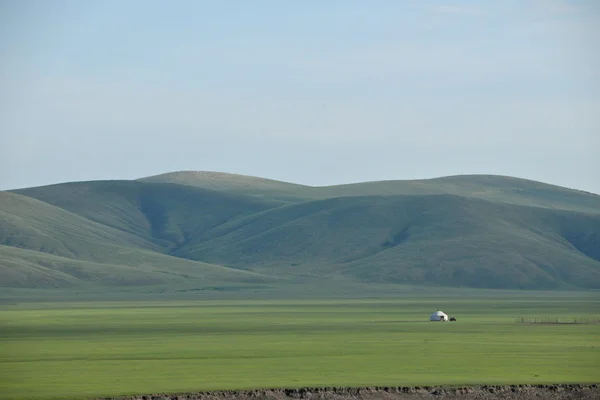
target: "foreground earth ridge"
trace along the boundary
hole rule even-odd
[[[410,387],[379,387],[345,388],[328,387],[314,388],[279,389],[233,390],[224,390],[193,393],[167,394],[154,394],[119,397],[104,397],[96,400],[231,400],[278,400],[297,399],[320,400],[373,400],[377,399],[392,400],[416,400],[435,399],[460,400],[467,399],[490,400],[501,399],[512,400],[533,399],[564,400],[568,399],[589,400],[600,398],[600,384],[569,384],[541,385],[493,385],[450,387],[422,386]]]

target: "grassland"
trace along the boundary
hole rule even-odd
[[[0,398],[7,399],[76,398],[125,394],[270,387],[400,385],[516,384],[521,383],[596,383],[600,376],[600,325],[524,325],[514,323],[517,315],[569,317],[600,314],[600,304],[597,292],[544,294],[527,292],[510,296],[491,291],[479,297],[444,296],[431,292],[421,296],[382,300],[180,301],[158,302],[50,303],[4,305],[0,310]],[[458,318],[456,323],[428,322],[428,315],[438,307]]]

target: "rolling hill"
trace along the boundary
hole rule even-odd
[[[191,242],[174,253],[181,257],[196,259],[273,274],[286,269],[291,274],[322,276],[344,275],[364,282],[379,283],[387,282],[479,287],[526,288],[556,288],[570,285],[589,288],[600,287],[600,215],[593,215],[509,205],[450,195],[377,196],[338,198],[308,202],[278,208],[230,222],[215,229],[198,242]]]
[[[36,199],[15,193],[0,192],[0,284],[9,287],[56,287],[71,286],[77,283],[94,283],[120,285],[170,284],[195,279],[212,284],[222,282],[247,282],[274,281],[258,274],[169,256],[167,250],[181,239],[179,235],[169,235],[175,239],[169,243],[164,230],[151,228],[157,224],[151,212],[146,230],[137,229],[137,233],[130,233],[144,224],[134,218],[127,218],[124,209],[134,212],[135,207],[125,200],[121,205],[113,198],[113,202],[104,202],[93,196],[94,190],[88,190],[90,185],[85,183],[86,191],[77,185],[69,185],[56,191],[66,198],[70,188],[73,196],[67,204],[81,211],[80,215]],[[196,229],[206,222],[213,223],[211,218],[194,219],[189,217],[177,232],[184,232],[189,219],[199,223],[189,229]],[[99,223],[83,216],[88,214],[96,205],[94,216],[107,223]],[[223,202],[219,202],[208,214],[217,219],[215,210],[223,210]],[[99,183],[100,192],[104,194],[109,184]],[[239,213],[240,203],[235,203],[230,212]],[[41,191],[45,195],[57,189],[53,187]],[[76,192],[86,194],[77,200]],[[187,215],[184,209],[180,217],[184,219]],[[220,195],[214,201],[223,200]],[[217,218],[227,218],[222,214]],[[113,228],[111,224],[121,228]],[[125,208],[126,203],[131,209]]]
[[[417,180],[380,181],[318,187],[305,186],[241,175],[207,172],[182,171],[139,179],[142,181],[179,184],[253,196],[277,199],[293,202],[340,197],[391,195],[419,195],[450,194],[512,204],[600,213],[600,196],[594,194],[529,180],[511,177],[492,175],[466,175]]]
[[[132,181],[100,181],[67,183],[0,193],[0,286],[15,288],[130,288],[167,288],[173,290],[210,287],[284,288],[288,285],[339,285],[350,283],[357,290],[379,284],[511,289],[600,289],[600,195],[509,177],[479,175],[450,177],[416,181],[373,182],[325,187],[312,187],[258,178],[208,172],[178,172]]]
[[[180,171],[142,178],[138,180],[142,182],[163,183],[170,183],[197,187],[201,188],[246,195],[279,200],[287,202],[292,202],[301,201],[310,197],[311,187],[302,185],[256,177],[236,174],[207,171]]]
[[[98,181],[94,182],[77,182],[19,190],[16,193],[37,199],[99,223],[137,236],[161,246],[167,251],[180,245],[191,237],[201,234],[205,230],[217,226],[236,216],[246,215],[281,205],[280,201],[249,197],[181,185],[146,183],[131,181]]]

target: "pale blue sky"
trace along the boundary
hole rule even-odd
[[[207,170],[247,174],[314,185],[388,179],[407,179],[478,173],[511,175],[600,193],[600,1],[457,1],[343,0],[86,1],[0,0],[0,190],[76,180],[128,179],[177,170]]]

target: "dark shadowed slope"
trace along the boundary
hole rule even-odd
[[[600,213],[600,196],[593,194],[529,180],[503,176],[487,175],[467,175],[418,180],[404,180],[382,181],[320,187],[312,187],[239,175],[207,172],[182,171],[145,178],[141,181],[171,182],[235,193],[294,201],[301,201],[339,197],[378,195],[452,194],[514,204]]]
[[[384,282],[502,288],[532,288],[577,287],[600,288],[600,259],[598,251],[600,228],[600,216],[580,213],[517,206],[446,195],[428,196],[389,196],[338,198],[281,207],[225,224],[209,232],[198,242],[191,242],[177,251],[179,256],[275,274],[311,275],[332,277],[342,275],[367,282]]]
[[[97,181],[69,183],[18,190],[17,193],[38,199],[94,221],[135,235],[162,246],[167,253],[178,247],[194,236],[236,217],[252,214],[281,204],[277,201],[260,199],[181,185],[148,183],[132,181]]]

